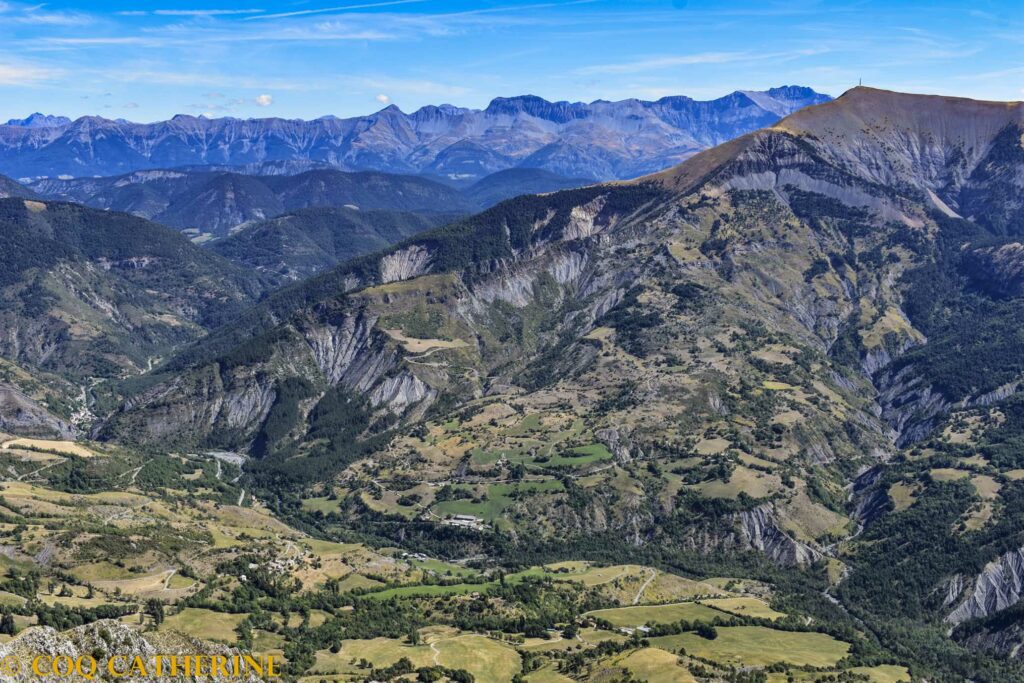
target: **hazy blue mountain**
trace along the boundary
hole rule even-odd
[[[514,168],[496,172],[481,179],[469,187],[463,190],[463,194],[479,208],[487,208],[506,199],[525,194],[539,194],[592,184],[594,180],[586,178],[571,178],[559,175],[543,169],[533,168]]]
[[[229,172],[173,169],[140,171],[113,177],[39,180],[31,188],[40,195],[84,204],[94,207],[128,212],[179,229],[194,229],[198,234],[214,237],[224,237],[236,226],[251,221],[263,221],[290,211],[312,207],[354,207],[365,210],[423,211],[428,212],[467,212],[475,206],[452,187],[426,178],[373,172],[352,173],[323,169],[292,175],[255,176]]]
[[[16,177],[120,175],[138,170],[199,165],[258,166],[300,161],[322,163],[344,170],[372,170],[396,173],[432,173],[457,178],[480,178],[493,172],[519,166],[543,168],[565,176],[604,179],[633,177],[672,166],[699,151],[772,123],[803,106],[829,101],[830,97],[804,87],[787,86],[762,92],[744,91],[706,102],[678,96],[649,101],[549,102],[533,95],[495,99],[483,111],[445,105],[424,107],[408,115],[393,105],[371,115],[343,119],[330,116],[314,120],[207,118],[179,115],[168,121],[141,124],[90,116],[71,121],[37,115],[0,127],[0,172]]]
[[[61,127],[69,125],[71,121],[70,117],[47,115],[37,112],[23,119],[11,119],[7,121],[6,125],[11,126],[34,128],[40,128]]]
[[[411,235],[455,220],[461,214],[441,213],[419,213],[379,210],[362,211],[346,207],[317,207],[303,209],[268,220],[247,225],[225,239],[214,242],[210,245],[212,251],[240,265],[260,271],[278,283],[302,279],[352,258],[385,248]]]
[[[4,176],[0,176],[0,198],[18,197],[27,198],[34,197],[35,193],[30,189],[21,184],[16,181]]]

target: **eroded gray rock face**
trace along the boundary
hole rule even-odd
[[[964,639],[963,643],[973,650],[983,651],[1002,657],[1019,660],[1024,658],[1024,625],[1018,623],[1001,630],[993,630],[984,629]]]
[[[418,245],[414,245],[404,249],[396,251],[383,257],[380,264],[381,280],[384,283],[406,280],[422,275],[428,272],[431,258],[428,250]]]
[[[793,539],[777,526],[773,505],[769,503],[739,513],[739,519],[746,544],[751,548],[762,552],[775,563],[784,566],[804,566],[821,558],[821,553],[807,545]]]
[[[75,439],[76,429],[69,423],[54,416],[45,408],[15,388],[0,384],[0,431],[23,436],[56,438],[61,439]]]
[[[385,405],[394,412],[401,412],[409,406],[425,399],[433,399],[437,393],[417,377],[409,373],[403,373],[397,376],[389,378],[378,384],[370,395],[370,403],[375,406]]]
[[[987,565],[974,581],[973,587],[967,597],[945,620],[950,623],[957,624],[976,618],[985,617],[1014,605],[1024,596],[1024,547],[1003,555]]]

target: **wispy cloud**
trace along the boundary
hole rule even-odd
[[[78,12],[56,11],[47,10],[44,4],[29,6],[0,2],[0,22],[12,24],[53,26],[82,26],[90,24],[94,21],[91,16]]]
[[[583,67],[573,72],[579,75],[594,75],[633,74],[674,68],[683,66],[724,64],[748,62],[761,64],[783,62],[823,54],[829,51],[827,47],[762,53],[742,51],[732,52],[708,52],[686,55],[664,56],[620,63],[602,64]]]
[[[660,57],[623,63],[595,65],[577,69],[576,73],[583,75],[612,74],[628,74],[670,68],[678,66],[702,64],[720,64],[737,61],[748,58],[748,53],[738,52],[708,52],[698,54]]]
[[[63,70],[31,64],[0,61],[0,85],[11,86],[30,86],[57,79],[63,76],[65,72]]]
[[[305,16],[318,14],[337,13],[362,9],[366,9],[401,5],[416,4],[425,2],[428,0],[387,0],[389,1],[350,5],[326,8],[321,8],[269,14],[265,14],[258,16],[249,17],[250,20],[264,20]]]
[[[254,9],[162,9],[152,10],[151,14],[158,16],[193,17],[207,17],[241,15],[250,15],[263,13],[265,10],[252,8]]]
[[[158,47],[163,43],[157,38],[150,38],[138,36],[97,36],[95,37],[49,37],[40,39],[37,44],[41,46],[78,46],[82,47],[99,46],[111,46],[128,45]]]
[[[343,78],[342,80],[356,87],[360,87],[370,91],[382,91],[438,97],[458,97],[468,94],[471,90],[467,87],[442,83],[427,79],[408,79],[381,76],[377,77],[365,77]]]

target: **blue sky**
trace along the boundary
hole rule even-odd
[[[316,117],[328,114],[347,116],[368,113],[392,102],[408,112],[430,102],[482,107],[493,97],[530,93],[550,99],[583,100],[659,97],[679,93],[706,100],[739,89],[763,89],[780,84],[803,84],[836,96],[862,78],[865,84],[884,88],[1001,100],[1024,99],[1024,2],[1007,2],[710,2],[691,0],[556,0],[471,2],[458,0],[225,0],[218,2],[61,1],[25,4],[0,0],[0,120],[38,111],[75,116],[93,114],[146,122],[174,115]]]

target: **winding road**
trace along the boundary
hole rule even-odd
[[[646,581],[642,585],[633,600],[632,604],[635,605],[639,604],[644,592],[657,576],[657,570],[653,569],[649,569],[650,575]]]

